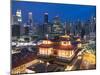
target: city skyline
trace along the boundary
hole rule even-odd
[[[59,16],[61,21],[61,22],[70,21],[74,22],[78,20],[78,19],[82,21],[86,21],[90,19],[92,17],[90,16],[95,16],[96,18],[96,8],[95,6],[81,5],[64,4],[48,3],[38,2],[40,3],[36,2],[29,2],[19,1],[21,2],[17,1],[12,1],[12,15],[16,15],[15,14],[17,10],[21,10],[22,14],[22,17],[23,23],[26,23],[28,19],[28,13],[31,12],[32,12],[33,16],[32,14],[32,17],[34,21],[34,22],[39,23],[43,23],[44,21],[44,13],[48,13],[48,18],[49,22],[52,22],[54,17],[57,16]],[[40,18],[41,16],[41,20]]]
[[[12,4],[12,9],[11,21],[12,37],[11,41],[12,61],[12,67],[11,74],[21,74],[38,73],[57,72],[85,70],[97,69],[96,68],[96,7],[94,6],[81,5],[63,4],[49,3],[35,2],[31,2],[13,1]]]

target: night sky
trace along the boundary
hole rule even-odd
[[[47,12],[48,12],[49,17],[49,21],[53,22],[52,21],[55,16],[59,16],[61,21],[63,22],[67,20],[70,21],[77,21],[79,18],[81,21],[85,21],[89,19],[91,19],[89,18],[93,15],[94,17],[96,14],[96,6],[80,5],[67,4],[63,4],[49,3],[37,2],[33,2],[17,1],[12,1],[12,9],[11,7],[12,11],[12,15],[15,15],[15,13],[17,9],[21,9],[22,11],[22,16],[23,22],[27,22],[28,16],[28,12],[32,12],[33,14],[33,18],[34,22],[43,23],[44,13]]]

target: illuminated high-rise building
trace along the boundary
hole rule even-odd
[[[16,12],[16,14],[18,25],[20,25],[20,35],[21,37],[24,33],[24,26],[21,24],[23,24],[22,21],[22,12],[19,8]]]
[[[64,27],[66,34],[70,34],[71,33],[71,29],[72,23],[66,22],[64,23]]]
[[[28,36],[29,34],[29,25],[25,24],[24,25],[24,35]]]
[[[91,32],[95,32],[96,30],[96,18],[93,16],[91,16],[91,18],[90,22],[91,22],[90,26]]]
[[[48,27],[49,29],[48,22],[48,13],[46,13],[48,12],[44,13],[44,18],[43,29],[42,28],[43,32],[43,36],[46,34],[48,34],[48,29],[49,31]]]
[[[28,21],[31,26],[33,23],[32,12],[29,12],[28,15]]]
[[[33,21],[32,16],[32,12],[29,12],[28,15],[28,19],[29,31],[29,35],[32,35],[33,29],[32,31],[33,25]]]
[[[44,13],[44,23],[48,23],[48,13]]]
[[[32,12],[29,12],[28,15],[28,21],[27,25],[29,26],[29,34],[30,36],[36,33],[36,27],[34,23],[33,22],[33,16]]]
[[[52,30],[52,34],[57,34],[58,35],[63,33],[63,27],[60,21],[60,20],[59,16],[56,16],[53,21]]]
[[[11,21],[12,25],[11,23],[12,31],[12,36],[15,37],[20,37],[20,36],[22,32],[21,29],[22,31],[21,26],[22,18],[21,14],[21,10],[17,10],[16,13],[16,15],[13,15],[11,20],[12,22]]]
[[[16,13],[17,18],[18,18],[17,20],[20,24],[22,21],[22,14],[21,10],[17,10]]]

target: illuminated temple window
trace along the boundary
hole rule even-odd
[[[51,55],[53,52],[52,53],[52,48],[40,48],[39,50],[39,54],[47,55]]]
[[[43,40],[43,44],[52,44],[52,42],[48,40]]]
[[[73,51],[71,51],[59,50],[58,53],[59,58],[60,57],[64,57],[69,58],[73,55]]]
[[[61,44],[62,45],[64,46],[71,45],[71,42],[69,41],[62,41]]]
[[[47,52],[49,56],[50,55],[53,53],[52,48],[50,48],[46,51],[49,51]]]

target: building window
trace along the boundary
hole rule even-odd
[[[47,52],[49,56],[50,55],[52,54],[52,48],[50,48],[46,51],[49,51]]]
[[[73,55],[73,51],[69,51],[59,50],[58,52],[58,56],[61,57],[69,58]]]
[[[48,40],[43,40],[43,44],[51,44],[52,42]]]
[[[71,42],[69,41],[62,41],[61,44],[62,45],[64,46],[71,45]]]

